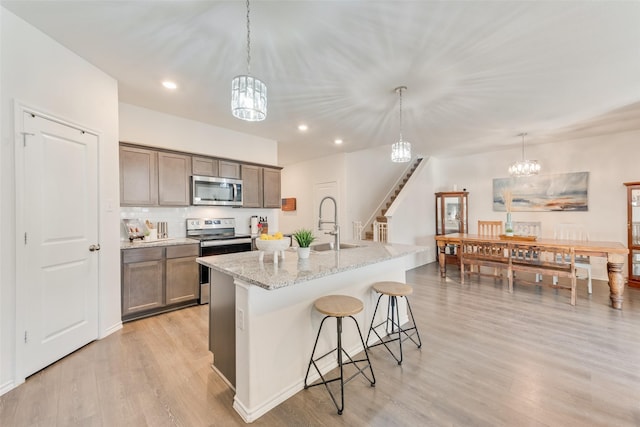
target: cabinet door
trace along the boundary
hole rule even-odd
[[[195,260],[197,258],[199,251],[198,245],[182,245],[184,246],[168,247],[166,257],[166,303],[170,304],[199,299],[199,267]]]
[[[148,248],[146,249],[132,249],[123,252],[122,277],[122,315],[124,319],[129,314],[161,307],[164,305],[164,286],[163,282],[164,274],[164,248]]]
[[[242,165],[243,198],[243,207],[252,208],[261,208],[263,204],[262,196],[262,167],[250,165]]]
[[[167,304],[171,304],[186,301],[199,299],[199,274],[198,265],[195,260],[197,256],[190,257],[169,259],[166,260],[166,298]]]
[[[158,204],[157,157],[157,152],[152,150],[123,146],[121,146],[119,151],[120,179],[120,202],[121,206],[153,206]]]
[[[268,208],[281,208],[281,172],[279,169],[263,168],[263,207]]]
[[[158,204],[162,206],[190,206],[190,188],[191,156],[171,153],[158,152],[158,169],[159,191]]]
[[[235,162],[232,162],[224,160],[218,160],[218,169],[219,177],[240,179],[241,175],[241,171],[240,164]]]
[[[195,175],[206,176],[210,176],[214,177],[218,176],[218,160],[213,158],[192,156],[192,174]]]

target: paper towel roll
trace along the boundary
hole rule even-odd
[[[252,216],[250,219],[250,233],[253,235],[257,235],[259,231],[258,230],[258,217],[256,216]]]

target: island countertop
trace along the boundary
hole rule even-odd
[[[198,263],[241,280],[250,284],[256,285],[268,290],[273,290],[339,273],[392,259],[426,251],[427,247],[400,244],[378,243],[363,241],[351,242],[360,246],[337,251],[312,251],[308,259],[299,259],[295,248],[290,248],[285,251],[285,257],[276,264],[273,261],[273,255],[265,253],[263,262],[259,262],[259,251],[244,252],[197,258]]]

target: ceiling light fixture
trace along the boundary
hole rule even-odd
[[[247,0],[247,74],[234,77],[232,84],[231,109],[234,117],[247,121],[261,121],[266,118],[267,110],[267,89],[265,84],[260,80],[250,75],[250,9],[249,0]]]
[[[411,144],[403,139],[402,132],[402,91],[407,89],[406,86],[400,86],[395,89],[396,92],[399,93],[399,115],[400,133],[399,140],[392,145],[391,161],[399,163],[404,162],[409,162],[411,159]]]
[[[334,142],[336,145],[339,145],[343,143],[343,140],[339,138],[337,139],[335,139]]]
[[[298,124],[298,130],[304,132],[308,130],[308,125],[304,124],[300,124],[299,126]]]
[[[166,80],[168,81],[163,81],[162,84],[165,88],[169,89],[174,90],[177,88],[177,84],[171,81],[170,81]]]
[[[521,133],[517,135],[522,137],[522,160],[515,162],[508,168],[510,175],[517,177],[522,176],[526,176],[537,175],[541,168],[536,160],[525,160],[524,143],[524,138],[528,133]]]

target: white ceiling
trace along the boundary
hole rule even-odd
[[[249,123],[233,118],[230,112],[230,82],[235,75],[246,73],[246,10],[245,1],[1,1],[2,5],[118,80],[120,101],[279,141],[279,164],[284,165],[341,151],[348,152],[390,144],[399,136],[397,85],[409,87],[403,96],[403,136],[413,144],[414,154],[442,156],[521,146],[518,132],[528,131],[527,145],[640,128],[640,2],[548,1],[280,1],[254,0],[251,4],[251,73],[265,82],[269,92],[268,116],[264,122]],[[159,85],[163,79],[175,80],[180,88],[171,94]],[[311,127],[304,135],[296,129],[302,121]],[[337,136],[344,140],[342,147],[332,144]]]

